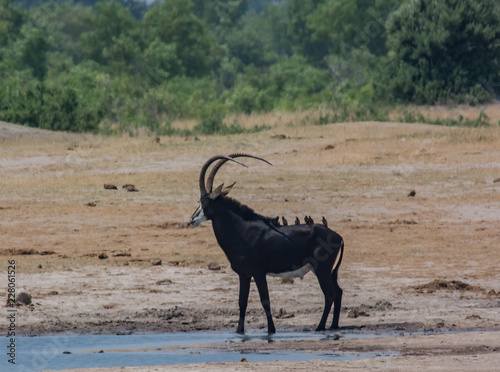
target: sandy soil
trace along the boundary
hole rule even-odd
[[[395,357],[341,362],[318,361],[169,366],[168,370],[278,370],[285,369],[346,370],[493,370],[500,361],[500,282],[498,252],[500,237],[500,127],[480,128],[448,128],[417,124],[379,123],[356,123],[316,126],[302,120],[300,124],[278,124],[273,130],[245,136],[190,138],[161,138],[160,145],[148,138],[111,138],[30,132],[27,128],[0,123],[0,254],[3,260],[16,260],[17,290],[31,293],[33,305],[18,307],[17,334],[36,335],[66,332],[102,334],[236,329],[238,280],[216,242],[209,222],[195,229],[185,225],[198,203],[198,172],[205,159],[214,154],[243,151],[263,156],[274,164],[274,168],[248,159],[248,169],[228,165],[219,173],[216,183],[238,181],[231,195],[263,214],[284,216],[290,221],[308,214],[318,221],[325,215],[331,227],[343,236],[347,245],[338,280],[345,293],[340,326],[355,333],[396,332],[397,336],[326,341],[267,342],[209,346],[213,348],[266,350],[270,348],[285,350],[394,353]],[[269,278],[270,294],[277,331],[315,328],[322,312],[322,295],[313,273],[303,279],[284,284],[279,278]],[[246,330],[263,332],[266,326],[256,289],[252,285]],[[5,263],[1,270],[0,295],[6,296],[7,279]],[[121,185],[133,183],[139,192],[127,192]],[[115,184],[118,190],[105,190],[102,184]],[[145,371],[151,368],[127,368],[119,371]],[[410,333],[434,330],[432,335]]]

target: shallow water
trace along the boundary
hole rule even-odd
[[[263,340],[270,342],[282,340],[319,340],[335,342],[338,337],[380,337],[380,334],[331,333],[299,332],[281,332],[272,336],[262,333],[253,333],[242,336],[234,333],[208,332],[197,332],[193,333],[179,333],[135,335],[63,335],[32,337],[16,337],[16,366],[7,363],[8,356],[2,362],[2,371],[40,371],[46,369],[56,370],[74,368],[144,366],[216,362],[238,362],[243,358],[249,361],[302,361],[315,359],[342,360],[379,357],[384,355],[369,353],[352,353],[346,354],[324,353],[304,353],[293,351],[249,352],[237,352],[219,351],[208,348],[204,349],[203,345],[218,343]]]

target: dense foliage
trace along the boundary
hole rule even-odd
[[[404,101],[420,103],[462,101],[477,103],[488,98],[488,92],[482,85],[487,84],[487,79],[498,74],[500,63],[500,7],[497,0],[439,0],[414,0],[406,3],[390,16],[387,24],[388,42],[391,52],[388,57],[386,76],[381,81],[387,89],[387,93]]]
[[[500,76],[500,6],[496,0],[475,1],[471,0],[280,0],[163,0],[149,6],[145,1],[127,0],[32,0],[0,0],[0,120],[57,130],[118,132],[144,126],[159,133],[172,133],[169,123],[176,118],[199,118],[200,122],[196,129],[203,133],[234,133],[242,130],[236,123],[227,127],[222,121],[226,114],[232,112],[250,113],[282,109],[290,110],[320,106],[342,109],[350,105],[408,102],[422,103],[453,102],[479,103],[491,99]]]

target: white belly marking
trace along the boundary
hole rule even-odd
[[[312,266],[310,264],[306,264],[306,265],[296,270],[292,271],[285,272],[279,273],[268,273],[269,276],[278,277],[289,279],[292,278],[296,278],[298,277],[302,279],[308,272],[312,270]]]

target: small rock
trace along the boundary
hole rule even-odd
[[[289,138],[286,135],[282,134],[279,134],[271,136],[272,139],[277,139],[281,140]]]
[[[47,294],[50,295],[58,295],[59,294],[58,291],[54,290],[51,291]]]
[[[103,252],[99,254],[98,257],[100,259],[107,259],[108,257],[109,256],[105,253]]]
[[[373,307],[374,310],[379,311],[386,311],[391,310],[393,309],[393,305],[389,301],[383,300],[379,301],[377,301],[375,305]]]
[[[417,191],[414,190],[410,191],[410,193],[406,196],[410,197],[414,197],[416,196],[416,192]]]
[[[151,262],[152,266],[161,266],[162,264],[162,260],[160,259],[153,259]]]
[[[349,309],[347,316],[350,318],[356,318],[360,316],[369,316],[369,315],[366,311],[362,310],[361,310],[357,307],[353,307]]]
[[[493,183],[500,183],[500,178],[495,178],[497,179],[493,180]]]
[[[294,283],[294,279],[292,278],[282,278],[282,280],[281,284],[292,284]]]
[[[93,207],[95,207],[97,204],[94,202],[90,202],[86,204],[86,206]]]
[[[240,362],[247,362],[247,359],[243,357],[244,358],[241,358]]]
[[[111,184],[104,184],[104,189],[109,190],[117,190],[117,187],[115,185]]]
[[[433,320],[429,320],[425,323],[424,328],[425,331],[429,331],[442,328],[446,325],[445,324],[444,320],[440,319],[431,319]]]
[[[208,269],[213,271],[217,271],[221,270],[221,266],[219,264],[215,263],[211,263],[207,266],[208,268]]]
[[[277,316],[278,319],[285,319],[294,317],[294,314],[292,313],[287,313],[285,309],[284,308],[280,308],[279,312]]]
[[[64,351],[63,354],[72,354],[72,352],[68,351]]]
[[[32,302],[32,297],[29,293],[25,292],[21,292],[17,294],[16,298],[16,302],[18,302],[25,305],[30,305]]]
[[[126,190],[129,192],[138,192],[139,190],[133,185],[128,185],[130,186],[126,187]]]
[[[114,254],[113,257],[131,257],[131,253],[127,252],[121,252]]]
[[[471,314],[473,315],[469,315],[464,319],[468,320],[473,319],[482,319],[481,316],[480,316],[476,314]]]
[[[331,150],[335,148],[335,146],[333,145],[328,145],[323,149],[327,150]]]

